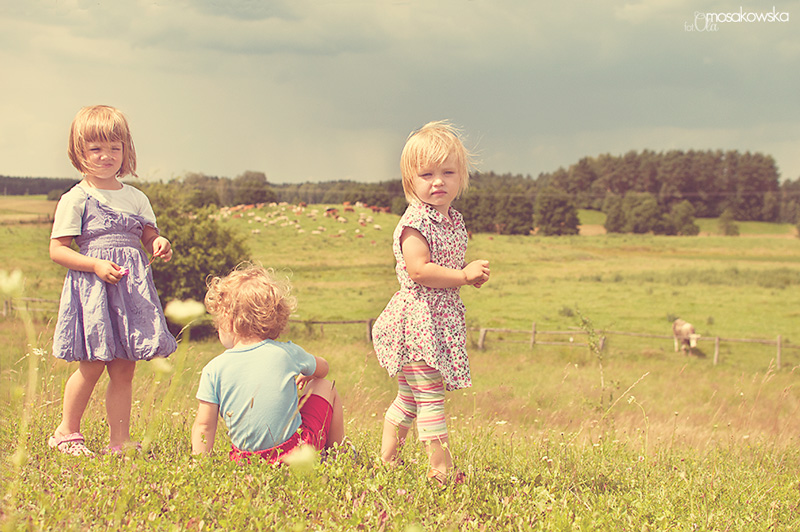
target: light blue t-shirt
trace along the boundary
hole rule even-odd
[[[203,369],[197,394],[197,400],[220,405],[220,415],[228,428],[231,441],[238,449],[246,451],[258,451],[271,448],[288,440],[300,426],[301,418],[298,409],[298,396],[295,378],[298,374],[311,375],[317,370],[315,357],[291,342],[265,341],[246,347],[229,349],[209,362]]]

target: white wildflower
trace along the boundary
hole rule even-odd
[[[177,324],[185,326],[194,320],[199,318],[205,315],[206,311],[204,304],[194,300],[171,300],[166,306],[164,310],[165,316],[171,321]]]
[[[23,290],[23,275],[21,270],[16,269],[9,273],[4,270],[0,270],[0,293],[1,293],[11,296],[20,296]]]
[[[310,471],[316,465],[318,458],[318,453],[311,445],[300,445],[288,453],[283,459],[294,471],[301,472]]]
[[[155,371],[157,373],[167,374],[172,372],[172,365],[164,358],[159,357],[151,360],[150,363],[152,364]]]

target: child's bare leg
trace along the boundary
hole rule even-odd
[[[445,474],[453,468],[452,456],[449,450],[448,439],[446,436],[438,440],[434,440],[425,442],[425,446],[431,468]]]
[[[108,422],[110,430],[110,447],[120,446],[130,441],[130,423],[132,392],[132,383],[135,370],[135,361],[116,359],[106,364],[110,380],[106,395],[106,406]]]
[[[332,407],[332,416],[328,432],[328,436],[326,442],[326,448],[331,447],[335,444],[341,444],[344,439],[344,428],[343,405],[337,390],[335,388],[334,383],[326,379],[315,379],[306,385],[306,394],[310,393],[324,398]]]
[[[400,448],[406,437],[409,430],[407,427],[396,426],[387,419],[384,419],[384,423],[381,446],[381,458],[384,463],[394,465],[398,456]]]
[[[87,362],[79,362],[79,367],[70,377],[65,385],[62,412],[62,421],[55,431],[56,436],[65,436],[80,431],[81,420],[92,394],[94,388],[105,368],[105,363],[99,361]]]

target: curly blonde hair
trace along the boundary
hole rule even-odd
[[[286,326],[289,318],[296,307],[296,298],[290,295],[291,287],[288,278],[279,279],[272,268],[267,269],[245,262],[225,277],[213,277],[207,282],[208,290],[205,297],[205,304],[208,312],[214,316],[215,327],[220,330],[232,333],[240,338],[277,339]]]

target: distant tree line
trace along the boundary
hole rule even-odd
[[[608,154],[583,158],[573,165],[537,177],[477,172],[471,175],[470,190],[453,205],[464,215],[469,229],[474,232],[493,232],[501,234],[527,234],[533,231],[546,235],[574,234],[578,232],[577,208],[597,210],[606,213],[606,230],[611,232],[697,235],[696,217],[723,217],[727,223],[746,220],[800,224],[800,179],[781,182],[773,157],[759,153],[731,151],[678,151],[656,152],[647,150],[614,156]],[[389,208],[399,215],[406,205],[400,179],[374,183],[343,181],[291,184],[270,184],[263,172],[246,172],[232,179],[193,173],[166,183],[174,196],[192,208],[228,206],[243,203],[281,202],[319,204],[361,203]],[[0,189],[9,194],[60,194],[76,181],[0,177]]]
[[[0,192],[4,195],[48,195],[52,192],[53,199],[58,199],[62,193],[68,190],[78,182],[78,179],[62,178],[29,178],[0,176]]]

